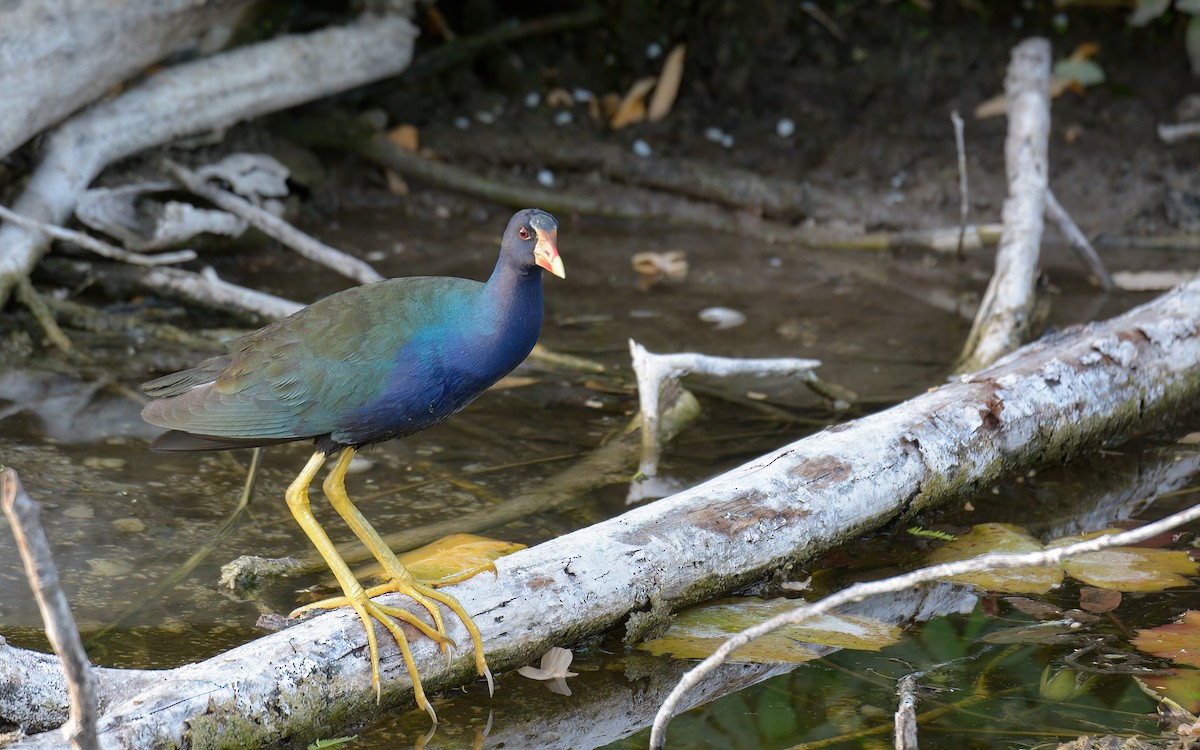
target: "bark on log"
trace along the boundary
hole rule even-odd
[[[1051,68],[1051,48],[1048,40],[1033,37],[1014,47],[1005,85],[1007,98],[1008,124],[1005,151],[1008,196],[1002,210],[1004,229],[996,255],[995,270],[955,370],[960,373],[972,372],[989,365],[1021,344],[1030,335],[1036,302],[1035,292],[1048,186],[1048,147],[1050,120],[1049,84]]]
[[[190,134],[228,127],[238,122],[329,95],[401,72],[408,65],[417,31],[406,18],[367,16],[343,27],[329,28],[304,35],[286,36],[164,70],[121,95],[70,120],[49,137],[45,156],[13,210],[48,223],[61,225],[73,209],[79,194],[106,166],[129,155]],[[47,248],[48,239],[38,232],[7,224],[0,226],[0,307],[5,303],[16,281],[28,275]]]
[[[198,33],[250,6],[249,0],[169,0],[165,2],[145,2],[141,0],[21,0],[0,4],[0,102],[0,158],[71,113],[106,94],[113,87],[191,42]]]
[[[1112,320],[1074,328],[1027,346],[989,368],[877,414],[807,437],[687,491],[497,561],[498,580],[482,575],[452,588],[482,630],[490,664],[498,672],[534,662],[551,645],[568,645],[618,624],[632,612],[663,602],[674,609],[730,591],[899,517],[989,486],[994,481],[1157,426],[1200,397],[1200,284],[1199,280]],[[169,745],[242,746],[265,743],[318,726],[325,715],[364,716],[376,709],[364,650],[365,635],[355,613],[328,613],[201,663],[136,677],[137,689],[108,692],[101,676],[101,744],[107,748]],[[471,652],[462,650],[448,663],[431,641],[417,638],[412,651],[428,690],[461,684],[475,678]],[[396,648],[382,648],[383,700],[390,705],[412,694]],[[20,743],[21,748],[54,747],[60,735],[48,732]],[[449,620],[450,636],[460,643],[469,642],[460,622]],[[384,602],[407,607],[405,597],[388,596]]]

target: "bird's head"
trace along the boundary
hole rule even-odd
[[[506,249],[516,252],[514,257],[532,258],[532,264],[540,267],[560,278],[565,278],[565,269],[557,249],[558,222],[551,214],[537,209],[523,209],[515,214],[509,223],[504,236],[503,244]]]

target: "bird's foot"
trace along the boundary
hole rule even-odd
[[[372,684],[379,697],[381,690],[378,650],[372,620],[377,620],[392,634],[401,650],[414,690],[414,697],[419,707],[427,711],[436,723],[437,718],[425,695],[405,634],[398,621],[408,623],[432,640],[449,656],[451,648],[457,648],[455,641],[448,636],[438,602],[446,605],[463,623],[473,641],[477,672],[487,680],[490,695],[494,693],[494,680],[484,658],[480,633],[471,618],[455,597],[435,589],[430,585],[416,581],[409,576],[407,580],[395,579],[372,587],[353,596],[348,595],[333,597],[299,607],[289,615],[293,617],[315,609],[332,609],[344,606],[352,606],[359,615],[367,632],[372,669]],[[407,609],[376,603],[373,598],[386,593],[400,593],[408,596],[423,606],[430,614],[434,622],[433,628]],[[449,580],[438,580],[438,585],[448,585]]]
[[[346,606],[352,607],[360,617],[366,631],[371,668],[371,684],[377,695],[377,701],[381,699],[381,681],[379,651],[373,621],[378,621],[391,633],[400,649],[413,686],[415,703],[427,712],[435,724],[438,720],[435,711],[427,698],[409,646],[408,639],[399,623],[408,623],[435,642],[445,651],[456,644],[441,629],[432,627],[421,621],[414,613],[404,609],[380,604],[372,601],[369,593],[360,589],[356,594],[334,597],[297,608],[288,616],[295,617],[315,609],[330,609]]]
[[[465,580],[487,570],[495,571],[495,566],[490,563],[434,581],[417,581],[402,567],[401,572],[408,575],[394,576],[390,580],[367,589],[368,596],[373,597],[388,593],[401,593],[415,600],[428,610],[436,625],[437,631],[445,638],[445,642],[439,642],[444,652],[449,653],[447,646],[458,647],[448,638],[438,601],[449,608],[460,620],[470,636],[473,644],[477,673],[486,679],[490,695],[494,694],[494,680],[485,659],[480,632],[469,614],[455,597],[436,588]]]

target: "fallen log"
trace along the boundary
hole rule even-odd
[[[229,22],[251,3],[246,0],[173,0],[151,3],[136,0],[118,0],[101,3],[69,0],[65,2],[17,2],[0,4],[0,102],[0,158],[78,109],[109,93],[111,89],[159,60],[193,42],[195,37],[218,22]]]
[[[1200,284],[1199,280],[1109,321],[1076,327],[1021,348],[985,370],[940,387],[887,410],[812,435],[676,495],[497,561],[498,579],[481,575],[453,588],[480,628],[490,663],[497,672],[535,662],[548,647],[569,645],[619,624],[632,613],[657,606],[675,609],[739,588],[896,519],[988,487],[995,481],[1157,427],[1200,397]],[[245,747],[313,731],[334,715],[345,721],[377,710],[364,651],[365,634],[354,613],[327,613],[203,662],[160,672],[100,676],[101,747],[184,746]],[[471,653],[462,650],[448,663],[431,641],[417,639],[412,652],[428,689],[444,688],[474,679]],[[410,701],[411,687],[396,648],[383,648],[383,703]],[[52,731],[18,742],[17,748],[57,747],[62,736]],[[467,642],[460,622],[452,621],[449,636]],[[407,607],[404,597],[388,596],[386,603]]]

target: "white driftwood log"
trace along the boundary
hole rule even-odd
[[[658,602],[677,608],[727,592],[821,552],[900,516],[987,486],[999,479],[1155,426],[1200,395],[1200,284],[1199,280],[1111,320],[1074,328],[1020,349],[988,369],[920,395],[891,409],[822,431],[683,492],[498,561],[498,580],[484,574],[452,588],[481,629],[489,661],[496,672],[535,662],[550,645],[568,646]],[[363,630],[355,614],[338,610],[202,662],[157,673],[139,673],[121,689],[107,690],[111,676],[101,676],[101,744],[108,748],[170,745],[253,746],[314,729],[331,713],[348,720],[375,710]],[[464,649],[448,663],[429,640],[417,639],[412,651],[428,690],[474,680],[472,655]],[[395,647],[382,646],[383,702],[408,700],[412,692]],[[17,748],[52,747],[62,740],[55,732],[20,742]],[[461,624],[450,618],[450,637],[469,643]],[[405,607],[405,598],[391,595],[384,600]]]
[[[45,155],[13,210],[50,224],[60,224],[69,216],[81,191],[108,165],[127,156],[190,134],[228,127],[237,122],[313,100],[401,72],[409,63],[417,30],[405,17],[364,17],[346,26],[324,29],[304,35],[287,36],[166,69],[111,100],[102,103],[67,122],[48,138]],[[14,285],[29,273],[47,248],[48,240],[42,233],[8,224],[0,226],[0,306],[6,301]]]
[[[78,109],[109,93],[112,88],[173,52],[193,42],[195,37],[213,24],[233,18],[242,9],[252,5],[248,0],[165,0],[151,3],[143,0],[18,0],[0,4],[0,102],[0,158],[6,155],[32,137]]]
[[[1052,50],[1047,39],[1027,39],[1014,48],[1005,84],[1007,100],[1008,128],[1005,146],[1005,157],[1008,192],[1002,211],[1004,228],[996,254],[995,271],[980,306],[957,367],[957,372],[971,372],[988,365],[1020,345],[1030,332],[1036,303],[1035,291],[1048,185],[1048,145],[1050,121],[1049,83]]]

